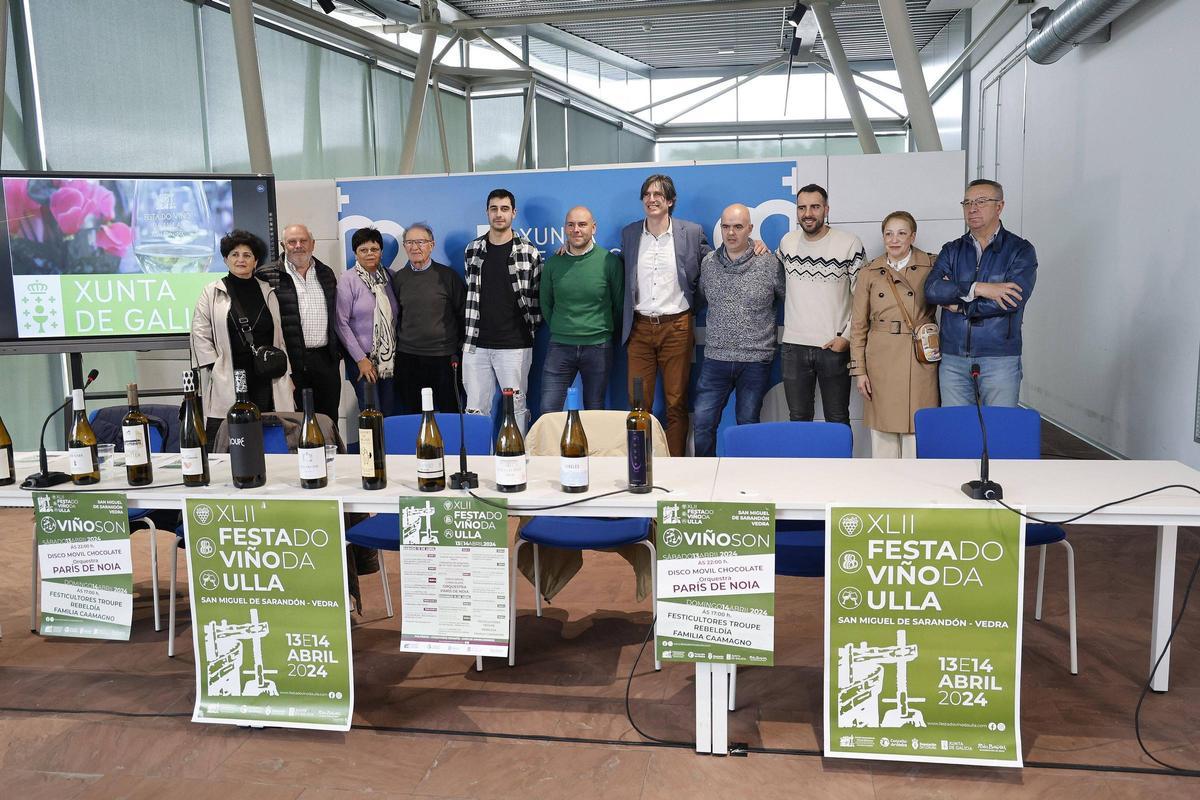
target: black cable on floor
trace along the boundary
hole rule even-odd
[[[559,504],[538,506],[523,507],[515,510],[521,513],[528,511],[541,511],[559,509],[602,498],[628,493],[633,493],[631,489],[625,488],[596,495],[592,495]],[[497,508],[512,510],[507,506],[492,501],[498,498],[489,498],[478,495],[473,491],[467,490],[470,496],[486,505]],[[662,486],[652,486],[651,489],[668,493],[672,491]]]
[[[1166,655],[1186,611],[1191,592],[1200,573],[1200,556],[1198,556],[1187,582],[1180,609],[1173,623],[1167,639],[1154,662],[1152,669],[1141,691],[1134,713],[1134,730],[1139,746],[1148,758],[1172,771],[1172,774],[1186,774],[1200,778],[1200,771],[1179,767],[1168,763],[1154,756],[1147,748],[1142,738],[1140,724],[1140,715],[1143,704],[1149,692],[1158,669]],[[1066,524],[1081,519],[1102,509],[1123,503],[1173,488],[1185,489],[1200,495],[1200,489],[1189,485],[1179,484],[1172,484],[1145,491],[1122,499],[1103,504],[1085,512],[1061,521],[1044,520],[1016,509],[999,499],[990,498],[1008,510],[1022,517],[1040,524]]]
[[[625,690],[625,708],[628,721],[637,733],[647,740],[665,745],[687,747],[695,747],[695,742],[686,742],[662,739],[648,734],[639,727],[633,718],[631,710],[630,695],[632,681],[639,661],[655,628],[657,618],[655,614],[630,671]]]

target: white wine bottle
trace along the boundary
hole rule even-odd
[[[502,421],[495,443],[495,477],[498,490],[502,492],[523,492],[527,487],[527,468],[525,444],[516,420],[514,406],[514,389],[504,388],[502,392]]]
[[[249,398],[247,379],[245,370],[234,370],[236,401],[228,411],[227,422],[232,479],[233,484],[237,489],[255,488],[265,485],[266,476],[262,421],[260,410]]]
[[[15,480],[13,443],[2,418],[0,418],[0,486],[13,484]]]
[[[210,479],[206,434],[203,418],[197,414],[198,402],[195,383],[195,373],[191,370],[185,370],[182,374],[184,396],[183,413],[180,432],[180,446],[182,479],[185,487],[208,486]]]
[[[365,490],[381,490],[387,487],[386,458],[383,423],[384,417],[377,407],[377,393],[375,383],[367,382],[365,386],[365,407],[360,413],[358,422],[359,440],[360,466],[362,485]]]
[[[567,417],[560,443],[560,481],[563,491],[569,493],[582,493],[588,490],[589,482],[588,441],[580,417],[581,402],[579,388],[569,387],[566,401]]]
[[[74,389],[72,393],[73,409],[73,422],[68,439],[68,449],[72,479],[74,485],[89,485],[99,482],[100,476],[97,448],[97,440],[86,415],[84,393],[82,389]]]
[[[302,405],[303,413],[298,442],[299,475],[301,487],[305,489],[314,489],[327,487],[328,477],[325,453],[325,438],[316,419],[314,408],[313,390],[305,387],[302,391]]]
[[[432,492],[441,491],[446,488],[446,478],[444,462],[444,443],[434,415],[434,410],[432,389],[427,387],[421,390],[422,410],[422,418],[417,435],[416,448],[418,487],[421,492]]]
[[[137,383],[129,383],[127,387],[128,411],[122,421],[122,433],[124,454],[128,485],[133,486],[144,486],[153,483],[153,469],[151,461],[149,430],[149,419],[140,409]]]
[[[633,406],[626,418],[629,492],[638,493],[647,493],[651,491],[653,482],[652,465],[651,416],[646,407],[643,392],[643,383],[641,377],[634,377],[633,382]]]

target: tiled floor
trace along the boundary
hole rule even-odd
[[[581,573],[539,620],[531,614],[532,589],[520,584],[517,667],[490,658],[478,674],[468,658],[402,655],[398,650],[399,619],[384,619],[378,577],[364,577],[365,613],[354,629],[357,728],[346,734],[242,729],[189,722],[195,687],[185,601],[176,659],[166,659],[164,635],[151,624],[146,536],[135,533],[135,585],[139,593],[133,637],[127,644],[39,638],[28,632],[30,512],[0,510],[0,623],[0,707],[120,711],[148,716],[0,711],[0,796],[16,798],[159,798],[169,793],[192,800],[244,798],[558,798],[795,797],[900,798],[1039,797],[1073,794],[1104,799],[1200,796],[1200,779],[1102,771],[1029,768],[1020,771],[827,760],[809,756],[753,753],[747,758],[700,758],[687,749],[646,746],[625,717],[625,683],[651,619],[646,605],[636,603],[628,565],[616,555],[590,554]],[[1048,566],[1046,612],[1040,624],[1026,612],[1022,715],[1025,755],[1029,762],[1154,768],[1136,745],[1131,718],[1148,662],[1147,628],[1153,576],[1154,539],[1149,529],[1073,528],[1078,573],[1080,676],[1068,675],[1063,558],[1052,549]],[[730,737],[760,749],[815,750],[820,742],[821,582],[785,578],[779,582],[776,668],[741,670],[738,709],[730,717]],[[1143,714],[1143,736],[1157,756],[1181,765],[1200,769],[1200,611],[1192,611],[1177,633],[1170,693],[1150,697]],[[659,738],[688,740],[693,722],[692,669],[672,664],[657,674],[643,655],[631,686],[632,711],[641,729]],[[1196,530],[1181,535],[1178,583],[1181,588],[1200,550]],[[1066,456],[1086,455],[1086,447],[1049,431],[1047,451]],[[565,737],[589,742],[549,742],[478,734]],[[1031,606],[1037,559],[1029,561],[1027,605]],[[170,547],[164,539],[159,558],[169,565]],[[388,553],[389,571],[395,576],[399,561]]]

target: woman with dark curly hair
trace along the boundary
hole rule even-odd
[[[397,303],[391,288],[388,270],[382,264],[383,237],[376,228],[359,228],[350,239],[355,260],[338,279],[336,306],[336,329],[346,355],[346,373],[357,394],[360,409],[365,406],[365,383],[376,383],[378,406],[385,414],[392,414],[394,401],[395,333]]]
[[[255,347],[272,346],[285,352],[278,303],[270,285],[254,276],[255,267],[267,257],[267,246],[258,236],[242,230],[234,230],[220,240],[220,251],[229,270],[226,275],[205,287],[196,305],[191,324],[191,345],[197,366],[210,369],[209,381],[203,395],[209,446],[213,445],[220,423],[235,399],[234,369],[246,370],[250,399],[263,411],[295,411],[289,367],[280,378],[269,380],[256,375],[253,365],[253,354],[243,336],[232,308],[235,298],[248,322]]]

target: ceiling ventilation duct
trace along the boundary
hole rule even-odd
[[[1077,45],[1091,38],[1140,1],[1138,0],[1067,0],[1051,13],[1042,17],[1041,22],[1027,40],[1027,53],[1032,62],[1051,65]]]

